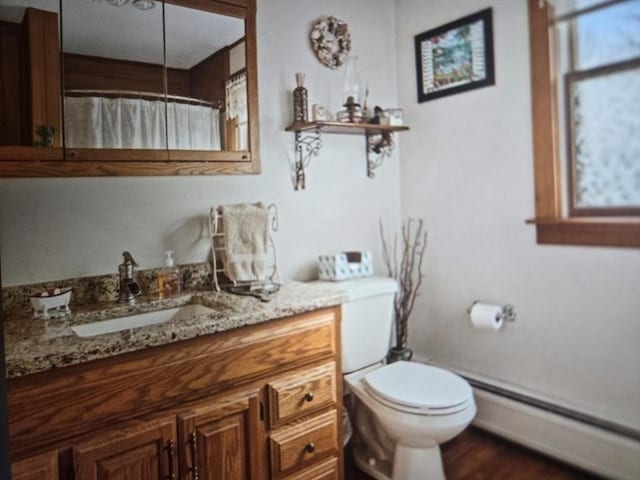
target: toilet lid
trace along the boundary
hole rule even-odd
[[[449,371],[440,368],[417,363],[400,361],[378,369],[367,374],[364,378],[365,383],[372,393],[387,401],[398,405],[421,409],[446,409],[466,403],[472,398],[472,390],[470,386],[465,380]]]

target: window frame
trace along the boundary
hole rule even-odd
[[[555,35],[553,26],[553,7],[545,0],[529,0],[529,16],[531,67],[531,83],[534,163],[535,203],[535,218],[527,221],[536,226],[537,244],[554,244],[625,247],[640,247],[640,217],[626,217],[594,216],[568,217],[563,215],[562,208],[563,182],[561,177],[559,126],[560,119],[556,91],[558,80],[555,70]]]

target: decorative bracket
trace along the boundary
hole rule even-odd
[[[367,176],[372,179],[375,178],[375,174],[374,170],[381,166],[385,158],[390,157],[395,146],[395,140],[393,132],[382,132],[380,133],[367,133],[366,136],[367,160]]]
[[[308,167],[313,156],[318,156],[322,145],[320,130],[319,128],[314,131],[315,132],[304,135],[299,131],[295,131],[295,153],[296,157],[295,164],[295,190],[305,189],[306,185],[305,168]]]
[[[365,135],[365,148],[367,160],[367,177],[375,178],[374,170],[382,164],[385,158],[390,157],[395,147],[395,132],[409,130],[409,126],[399,125],[385,125],[362,123],[351,123],[331,121],[324,121],[302,122],[298,121],[289,126],[284,130],[295,133],[295,190],[305,189],[305,169],[309,166],[312,156],[318,156],[323,144],[320,133],[361,135]]]

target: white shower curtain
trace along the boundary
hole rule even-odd
[[[219,110],[207,106],[187,104],[169,101],[167,105],[169,149],[208,150],[221,150],[220,135]]]
[[[131,98],[77,97],[66,96],[65,101],[65,146],[75,148],[128,148],[167,149],[164,100],[148,100]],[[169,137],[168,149],[220,150],[219,110],[204,106],[169,102],[167,106]]]

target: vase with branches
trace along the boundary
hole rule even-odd
[[[413,352],[407,346],[409,319],[413,310],[418,292],[423,282],[424,277],[423,268],[424,257],[427,244],[427,232],[422,219],[410,218],[402,223],[401,240],[398,245],[398,234],[394,235],[392,244],[390,246],[385,237],[382,221],[379,221],[383,250],[383,260],[387,269],[389,277],[394,278],[398,284],[398,290],[394,298],[394,309],[395,341],[387,356],[387,361],[410,360]],[[400,251],[398,256],[398,246]]]

